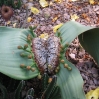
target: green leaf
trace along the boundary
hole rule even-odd
[[[45,92],[44,93],[44,97],[45,99],[49,99],[50,95],[52,94],[54,89],[55,89],[56,85],[57,78],[58,77],[54,76],[52,81],[51,82],[48,86]]]
[[[45,91],[47,87],[48,83],[48,81],[49,77],[47,73],[44,73],[42,79],[42,91]]]
[[[21,80],[15,92],[15,99],[21,99],[21,95],[22,89],[23,89],[25,85],[25,81],[22,80],[22,82]]]
[[[34,95],[34,90],[35,89],[31,88],[27,91],[27,95],[35,96]]]
[[[80,34],[84,32],[93,28],[94,27],[85,26],[77,22],[73,21],[69,21],[67,22],[58,30],[61,34],[60,35],[62,38],[62,44],[64,45],[68,43],[69,44]],[[58,33],[55,34],[58,35]]]
[[[57,85],[60,87],[62,99],[85,99],[85,95],[83,91],[83,81],[79,71],[76,67],[65,58],[65,56],[62,58],[66,61],[64,62],[69,65],[70,68],[71,66],[72,70],[70,71],[65,68],[64,68],[63,64],[60,64],[60,70],[57,74]],[[62,42],[61,42],[64,47],[66,44],[70,44],[76,37],[82,33],[91,29],[95,27],[93,27],[85,26],[80,24],[80,23],[74,21],[70,21],[66,23],[57,31],[60,33],[60,37],[62,38]],[[55,34],[58,36],[58,33]],[[66,49],[68,48],[67,46]]]
[[[83,81],[81,76],[77,68],[64,57],[65,63],[69,65],[72,69],[70,72],[68,69],[64,68],[63,64],[60,64],[60,70],[58,74],[57,75],[57,84],[60,88],[61,95],[62,99],[85,99],[85,97],[83,89]]]
[[[95,29],[90,30],[83,33],[84,34],[79,35],[79,40],[84,49],[94,58],[98,65],[99,65],[99,28],[95,28]]]
[[[25,64],[26,66],[31,65],[33,64],[33,60],[31,59],[25,58],[27,57],[23,58],[19,55],[22,53],[25,53],[28,54],[28,52],[26,53],[26,52],[22,50],[17,48],[19,45],[24,46],[24,44],[27,44],[27,35],[30,34],[31,34],[28,29],[22,29],[12,28],[4,27],[0,27],[0,72],[12,78],[17,79],[29,79],[35,77],[39,74],[39,72],[36,66],[34,66],[32,67],[36,70],[33,72],[30,70],[25,69],[21,68],[20,69],[20,64]]]
[[[32,95],[27,95],[25,99],[34,99]]]
[[[52,93],[49,98],[50,99],[61,99],[60,90],[59,86],[55,86],[55,87]]]

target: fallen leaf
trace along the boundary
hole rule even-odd
[[[54,0],[55,2],[60,3],[63,1],[61,0]]]
[[[79,0],[69,0],[69,2],[74,2]]]
[[[59,18],[57,17],[56,17],[52,19],[52,22],[54,22]]]
[[[7,21],[7,25],[9,25],[11,22],[12,21]]]
[[[44,33],[40,35],[39,38],[41,38],[45,40],[47,40],[48,36],[48,33]]]
[[[86,99],[91,99],[91,94],[92,94],[94,90],[89,91],[86,95]]]
[[[48,2],[45,0],[40,0],[39,2],[42,7],[47,7],[48,6]]]
[[[13,26],[15,28],[17,24],[18,23],[14,23]]]
[[[80,18],[75,14],[73,15],[71,15],[71,18],[74,22],[77,18],[78,19]]]
[[[82,16],[83,19],[84,17],[84,19],[88,17],[86,13],[84,13],[80,16]]]
[[[89,0],[90,5],[91,4],[94,4],[96,2],[93,0]]]
[[[37,8],[33,7],[31,7],[31,12],[35,14],[38,14],[39,12],[39,10]]]
[[[31,16],[30,18],[29,16],[27,19],[27,22],[31,22],[32,20]]]
[[[85,19],[89,22],[90,22],[90,18],[88,17]]]
[[[86,95],[86,99],[99,99],[99,87],[94,90],[89,91]]]
[[[48,81],[48,83],[51,83],[52,79],[53,78],[49,78]]]
[[[53,3],[54,2],[50,1],[49,6],[53,5]]]
[[[56,33],[56,32],[63,24],[64,23],[60,23],[60,24],[53,27],[53,32]]]
[[[81,16],[81,17],[89,22],[90,22],[90,19],[86,13],[83,13]]]

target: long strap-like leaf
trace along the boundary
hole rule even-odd
[[[21,92],[25,84],[25,81],[22,80],[19,84],[15,92],[15,99],[21,99],[20,94],[21,96]]]
[[[4,99],[10,99],[8,97],[8,93],[6,88],[0,83],[0,89],[2,93],[3,96],[1,97]]]
[[[30,88],[27,93],[27,95],[35,96],[34,95],[34,89],[32,88]]]
[[[53,79],[51,82],[48,86],[44,94],[44,99],[49,99],[50,96],[53,90],[55,89],[56,85],[57,77],[55,75]]]
[[[48,81],[49,77],[47,73],[44,73],[43,77],[42,78],[42,91],[45,91],[47,87],[48,83]]]

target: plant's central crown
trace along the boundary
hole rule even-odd
[[[45,33],[44,35],[41,35],[41,37],[34,38],[32,42],[32,49],[34,54],[35,60],[39,68],[42,72],[49,71],[47,72],[52,73],[58,65],[59,61],[59,59],[58,55],[60,52],[60,40],[57,36],[56,38],[53,34],[49,35],[47,33],[45,37],[44,38]]]

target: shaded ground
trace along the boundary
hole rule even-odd
[[[84,81],[84,87],[83,85],[84,89],[85,93],[86,93],[91,90],[96,88],[99,87],[99,81],[98,83],[99,77],[99,66],[98,68],[95,62],[89,54],[82,48],[77,39],[75,39],[71,44],[68,49],[66,53],[66,55],[67,59],[71,61],[72,63],[76,65],[76,66],[79,70]]]
[[[64,23],[72,19],[73,20],[75,19],[76,21],[81,23],[85,25],[96,26],[98,27],[99,25],[99,7],[97,3],[94,5],[90,5],[89,2],[70,2],[64,1],[61,3],[53,2],[53,4],[45,8],[42,8],[39,3],[38,1],[33,1],[29,2],[29,0],[23,0],[24,2],[21,8],[19,9],[14,10],[14,14],[8,22],[7,22],[3,19],[1,13],[0,16],[0,26],[7,26],[19,28],[28,28],[30,25],[35,26],[36,24],[37,28],[35,32],[38,34],[38,35],[42,33],[53,33],[53,26],[54,26],[60,23]],[[75,64],[80,71],[82,76],[84,80],[84,88],[85,92],[87,92],[92,89],[94,89],[99,86],[99,81],[98,83],[99,77],[98,72],[99,74],[99,69],[95,64],[93,61],[93,60],[84,50],[80,45],[78,39],[75,39],[71,44],[66,54],[67,58],[73,63]],[[30,8],[31,6],[35,7],[39,9],[40,13],[36,15],[32,13],[31,14]],[[27,17],[31,17],[32,19],[32,21],[31,22],[27,22]],[[77,19],[73,16],[75,15],[79,17],[78,19]],[[28,5],[27,7],[25,6]],[[15,25],[16,23],[16,27]],[[49,2],[50,4],[50,1]]]

